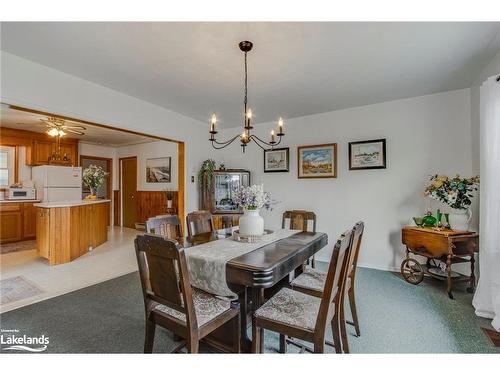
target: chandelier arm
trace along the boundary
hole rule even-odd
[[[229,140],[224,142],[218,142],[216,139],[210,140],[214,149],[220,149],[224,148],[228,146],[238,138],[240,137],[240,135],[236,135],[236,136]],[[221,147],[218,147],[213,144],[221,145]]]
[[[266,145],[270,147],[274,147],[280,144],[282,139],[282,136],[278,136],[279,138],[278,142],[273,143],[269,143],[261,139],[257,136],[253,134],[250,137],[251,139],[252,137],[257,144],[257,140]]]
[[[254,135],[250,135],[249,138],[251,140],[253,139],[256,145],[260,147],[262,149],[266,151],[267,150],[269,149],[264,147],[259,143],[262,142],[265,144],[267,143],[261,140],[256,136]]]

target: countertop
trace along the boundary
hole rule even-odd
[[[69,207],[87,205],[104,203],[112,201],[108,199],[98,199],[96,200],[83,200],[77,201],[55,202],[49,202],[35,203],[34,206],[42,208],[54,208]]]
[[[26,200],[18,199],[6,200],[8,199],[4,200],[0,200],[0,204],[7,203],[36,203],[40,202],[40,200],[34,199],[24,199]]]

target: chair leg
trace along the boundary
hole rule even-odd
[[[344,353],[349,353],[349,347],[348,343],[346,327],[345,314],[345,309],[343,305],[340,308],[340,314],[339,321],[340,331],[341,335],[342,349]]]
[[[359,338],[360,335],[360,329],[355,300],[354,289],[354,287],[351,287],[348,292],[349,302],[352,317],[356,333],[356,334]]]
[[[342,353],[340,341],[339,322],[337,314],[335,314],[331,322],[333,338],[333,342],[336,353]]]
[[[314,353],[324,353],[324,342],[320,342],[318,343],[314,343]]]
[[[280,334],[279,352],[282,353],[286,353],[286,336],[284,334]]]
[[[311,266],[312,268],[316,268],[315,265],[315,255],[313,255],[311,259]]]
[[[156,325],[154,321],[150,318],[146,318],[145,333],[144,353],[152,353],[154,343],[155,329]]]
[[[198,353],[199,347],[199,341],[198,339],[194,339],[190,338],[189,337],[187,346],[188,352],[193,354]]]
[[[262,353],[261,340],[262,332],[262,328],[258,327],[256,323],[255,318],[252,323],[252,353]]]

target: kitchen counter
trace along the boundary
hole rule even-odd
[[[9,203],[37,203],[42,201],[35,199],[24,199],[26,200],[18,199],[6,200],[8,199],[4,200],[0,200],[0,204]]]
[[[106,199],[99,199],[95,200],[83,200],[77,201],[55,202],[46,202],[38,203],[34,204],[34,206],[42,208],[52,208],[71,207],[89,205],[104,203],[108,203],[112,200]]]

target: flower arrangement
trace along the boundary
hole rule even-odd
[[[468,178],[461,178],[458,174],[452,178],[442,175],[438,176],[437,174],[430,177],[431,184],[427,186],[424,192],[424,196],[429,196],[433,199],[437,200],[455,209],[466,209],[470,206],[472,197],[475,196],[473,192],[478,190],[479,180],[479,176]]]
[[[96,195],[98,188],[104,184],[104,180],[108,173],[104,171],[102,167],[94,165],[91,165],[83,171],[83,180],[84,184],[90,188],[92,196]]]
[[[257,210],[263,208],[271,210],[272,204],[271,197],[270,193],[264,191],[263,184],[259,185],[254,185],[247,187],[242,186],[236,189],[235,194],[233,200],[238,206],[248,210]]]

